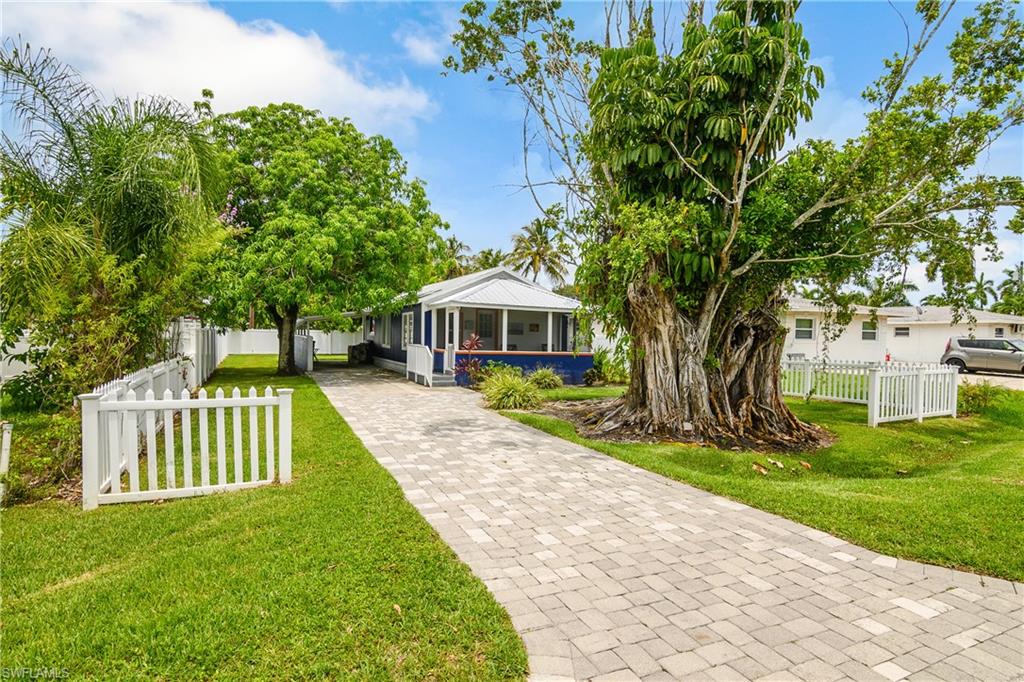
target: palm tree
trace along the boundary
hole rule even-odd
[[[509,256],[509,264],[524,276],[532,273],[532,278],[535,283],[542,272],[556,284],[564,283],[567,272],[566,262],[570,254],[569,248],[564,238],[557,232],[557,214],[549,211],[545,216],[532,221],[513,237],[513,249]]]
[[[990,299],[994,301],[997,297],[993,280],[986,278],[983,273],[978,274],[971,287],[969,297],[972,303],[982,310],[987,306]]]
[[[1014,266],[1003,271],[1006,278],[998,285],[999,299],[993,306],[992,311],[1007,314],[1024,315],[1024,260]]]
[[[453,235],[442,242],[440,253],[438,257],[441,279],[449,279],[466,274],[472,266],[468,255],[470,247]]]
[[[1005,278],[998,286],[998,290],[1001,296],[1014,295],[1024,296],[1024,261],[1018,263],[1014,266],[1003,270]]]
[[[24,132],[20,136],[4,135],[0,144],[0,211],[9,228],[0,246],[0,304],[13,325],[36,329],[46,301],[52,305],[54,291],[59,289],[70,307],[99,301],[89,312],[68,309],[66,317],[88,328],[106,320],[134,326],[130,362],[159,351],[170,315],[168,308],[178,292],[168,282],[176,278],[186,257],[217,228],[216,209],[224,205],[218,152],[208,136],[202,105],[191,108],[161,97],[103,100],[94,88],[47,50],[35,50],[7,39],[0,50],[0,76],[6,109]],[[113,287],[133,286],[132,299],[141,305],[138,311],[124,311],[105,304]],[[63,338],[81,338],[67,329],[51,329],[52,343]],[[120,269],[112,284],[111,269]]]
[[[921,304],[928,306],[949,306],[950,304],[949,298],[943,294],[932,294],[924,296],[921,300]]]
[[[918,291],[918,287],[914,284],[904,280],[898,281],[892,281],[882,276],[876,276],[860,284],[868,291],[864,292],[851,292],[847,297],[849,302],[874,307],[888,307],[909,306],[910,302],[906,292]]]
[[[60,62],[49,50],[32,50],[8,40],[0,51],[0,75],[3,79],[3,95],[16,120],[23,124],[25,133],[20,141],[5,136],[0,147],[0,172],[3,178],[3,212],[11,217],[11,228],[4,242],[3,289],[10,291],[15,283],[27,294],[46,276],[39,266],[52,266],[69,255],[100,252],[116,256],[120,262],[129,262],[144,254],[151,263],[162,254],[174,262],[173,246],[189,240],[213,224],[210,213],[222,198],[217,153],[195,111],[165,98],[118,99],[108,103],[70,67]]]
[[[477,271],[490,269],[504,265],[509,257],[500,249],[494,249],[489,248],[479,251],[472,259],[472,268]]]

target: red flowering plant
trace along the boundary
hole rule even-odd
[[[462,344],[461,348],[467,352],[467,356],[459,360],[455,365],[455,375],[464,377],[469,385],[476,384],[481,374],[482,367],[479,359],[473,357],[472,352],[480,349],[482,345],[480,337],[475,333],[471,333]]]

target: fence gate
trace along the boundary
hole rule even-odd
[[[134,390],[78,396],[82,407],[83,482],[83,509],[93,509],[102,504],[185,497],[263,486],[277,480],[284,484],[291,481],[291,389],[266,389],[261,397],[252,387],[244,398],[237,386],[228,398],[220,388],[212,399],[201,389],[196,399],[184,388],[176,398],[169,388],[159,400],[150,389],[139,399]],[[227,456],[229,427],[231,435],[231,459],[230,476]],[[145,452],[145,470],[140,471],[140,455]],[[127,471],[127,482],[121,481]]]

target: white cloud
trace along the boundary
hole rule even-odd
[[[426,66],[433,65],[439,66],[444,56],[443,49],[447,42],[442,38],[408,32],[395,34],[395,38],[405,50],[407,56],[418,64]]]
[[[451,37],[458,29],[458,15],[449,8],[440,10],[439,20],[431,24],[425,24],[414,22],[407,22],[394,32],[392,37],[403,49],[407,58],[419,65],[439,67],[451,44]]]
[[[150,3],[94,3],[66,4],[4,2],[4,34],[19,35],[36,47],[47,46],[105,93],[121,95],[163,94],[188,103],[198,98],[203,87],[215,91],[214,109],[221,112],[286,100],[333,115],[349,117],[365,131],[391,133],[412,133],[418,120],[431,118],[437,107],[426,92],[403,76],[384,83],[356,67],[344,54],[328,47],[315,33],[299,34],[271,21],[240,23],[223,11],[204,4]]]

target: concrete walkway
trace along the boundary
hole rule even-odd
[[[477,394],[461,389],[427,389],[374,369],[315,373],[324,392],[375,456],[393,474],[413,504],[504,605],[526,643],[532,679],[628,679],[1003,680],[1024,677],[1024,586],[887,557],[793,522],[658,476],[529,428],[481,408]]]

